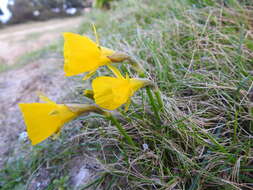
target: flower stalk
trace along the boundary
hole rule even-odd
[[[151,106],[155,114],[156,118],[156,120],[159,122],[161,122],[160,115],[159,116],[159,111],[155,102],[154,98],[152,94],[151,88],[150,87],[146,87],[147,95],[148,95]]]
[[[158,87],[156,86],[155,85],[154,93],[157,100],[158,105],[159,107],[159,111],[165,112],[164,111],[164,105],[161,95],[161,93]]]
[[[107,112],[95,105],[83,104],[65,104],[68,108],[68,109],[74,113],[79,114],[83,114],[87,113],[88,114],[92,112],[95,113],[102,115],[103,115]]]
[[[145,76],[145,72],[141,65],[138,62],[128,55],[122,52],[115,52],[115,53],[107,57],[112,61],[110,62],[112,62],[116,63],[126,61],[126,60],[130,62],[127,64],[131,65],[134,70],[138,73],[140,77],[144,77]]]
[[[128,135],[126,131],[121,125],[118,121],[112,114],[108,114],[107,116],[108,120],[110,120],[116,127],[121,135],[124,137],[128,144],[134,147],[136,147],[136,146],[132,138]]]

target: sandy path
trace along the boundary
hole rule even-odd
[[[82,19],[80,16],[75,18],[70,18],[62,20],[58,19],[45,22],[41,22],[22,24],[10,27],[0,30],[0,64],[6,64],[10,65],[16,63],[18,57],[24,54],[40,48],[49,44],[59,38],[64,31],[72,31],[78,26]]]
[[[18,137],[25,129],[18,106],[18,102],[31,102],[38,101],[36,95],[36,91],[42,91],[55,100],[63,94],[65,89],[71,86],[71,81],[64,77],[64,74],[62,68],[63,59],[61,55],[54,54],[49,56],[51,57],[40,59],[21,68],[9,71],[4,73],[0,73],[0,170],[3,163],[13,151],[17,151],[18,141]],[[69,19],[59,20],[60,19],[43,22],[23,24],[9,27],[0,31],[0,64],[18,64],[17,59],[24,54],[48,45],[59,38],[62,32],[73,31],[81,22],[82,18],[78,17]]]
[[[22,38],[27,35],[32,33],[39,32],[39,33],[44,32],[42,33],[49,32],[54,32],[54,33],[58,30],[60,30],[73,27],[73,28],[79,24],[82,18],[81,17],[78,17],[74,18],[70,18],[64,19],[64,22],[60,19],[51,20],[46,22],[39,22],[24,24],[22,24],[10,27],[3,29],[0,33],[0,40],[4,40],[15,37],[20,37]]]

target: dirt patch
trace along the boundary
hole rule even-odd
[[[51,58],[46,60],[39,60],[34,63],[27,65],[21,69],[12,71],[5,73],[0,76],[0,89],[1,87],[0,96],[0,162],[0,166],[7,158],[16,145],[19,134],[25,131],[25,126],[18,107],[18,103],[23,102],[35,102],[39,100],[35,92],[40,91],[45,92],[48,96],[53,98],[55,100],[63,95],[66,86],[70,85],[71,81],[65,78],[63,72],[59,63],[62,63],[62,59],[56,58]]]
[[[95,158],[89,157],[78,157],[74,159],[69,163],[70,172],[71,176],[70,177],[70,183],[74,190],[78,190],[78,189],[82,188],[82,186],[89,183],[93,180],[95,180],[98,174],[98,173],[102,171],[102,166],[93,159]]]
[[[47,186],[50,185],[50,180],[49,175],[50,177],[50,173],[47,169],[43,168],[40,168],[38,172],[37,171],[37,175],[33,178],[31,182],[28,186],[28,190],[41,190],[46,189]]]

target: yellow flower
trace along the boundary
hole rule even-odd
[[[124,77],[121,74],[117,69],[110,66],[116,76],[117,77],[110,77],[104,76],[98,77],[92,81],[92,86],[94,93],[94,97],[96,104],[105,109],[112,110],[113,110],[130,101],[131,96],[133,96],[136,91],[141,88],[152,84],[149,80],[145,80],[133,78],[129,78],[128,76]]]
[[[22,112],[23,116],[27,129],[28,134],[33,146],[41,142],[49,137],[54,134],[59,132],[63,125],[68,122],[80,115],[87,112],[99,110],[94,106],[87,105],[67,104],[68,105],[62,104],[57,104],[44,96],[39,97],[46,103],[20,103],[19,106]]]
[[[89,72],[87,76],[85,77],[86,79],[90,77],[99,67],[106,65],[112,62],[109,58],[109,56],[113,55],[116,51],[103,47],[99,46],[98,42],[96,43],[91,40],[87,37],[72,33],[64,33],[64,41],[65,39],[64,48],[64,71],[66,76],[71,76],[79,74],[86,72]]]

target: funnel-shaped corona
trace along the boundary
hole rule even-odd
[[[92,81],[92,86],[94,93],[94,97],[96,104],[103,108],[110,110],[113,110],[128,102],[137,90],[143,87],[150,85],[152,85],[151,81],[147,80],[140,79],[130,78],[128,76],[125,78],[121,75],[119,71],[114,72],[117,77],[108,77],[106,76],[98,77]]]
[[[20,103],[19,106],[23,115],[24,120],[27,127],[28,134],[33,146],[41,142],[57,132],[62,128],[64,124],[74,119],[80,115],[84,113],[95,112],[104,112],[95,106],[80,104],[57,104],[46,97],[40,97],[46,103]]]
[[[112,62],[108,57],[113,55],[116,52],[112,50],[104,47],[100,47],[99,45],[88,38],[89,37],[78,35],[80,34],[68,33],[64,33],[64,71],[66,76],[71,76],[79,74],[86,72],[95,72],[99,67],[107,64]]]

